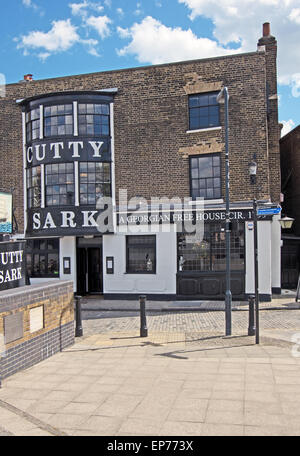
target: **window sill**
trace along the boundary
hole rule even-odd
[[[223,198],[217,199],[212,199],[204,198],[201,200],[193,200],[188,202],[189,205],[204,205],[208,203],[211,204],[217,204],[224,203],[224,199]]]
[[[126,272],[123,274],[128,275],[154,275],[157,273],[155,272]]]
[[[209,131],[217,130],[221,130],[223,128],[220,126],[216,127],[212,127],[200,129],[188,130],[186,132],[187,134],[194,133]]]

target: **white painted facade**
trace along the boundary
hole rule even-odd
[[[175,296],[177,285],[177,240],[176,225],[169,225],[170,232],[161,232],[153,225],[150,232],[145,229],[130,233],[135,235],[156,234],[156,272],[152,274],[132,274],[126,272],[126,237],[129,233],[107,234],[102,236],[102,260],[103,280],[103,293],[110,295],[135,295],[139,294],[162,295],[170,295]],[[273,289],[280,288],[280,242],[281,232],[279,220],[280,216],[274,216],[272,220],[258,221],[258,236],[259,294],[271,297]],[[76,236],[65,236],[60,239],[60,250],[59,254],[60,264],[60,280],[72,280],[74,284],[74,292],[76,292],[77,282],[76,247]],[[254,283],[254,249],[253,222],[245,221],[245,295],[254,294],[255,290]],[[109,275],[106,270],[106,257],[114,257],[114,273]],[[64,258],[70,258],[71,264],[71,274],[64,273]],[[44,279],[32,278],[30,283],[39,283],[52,281],[48,278]]]
[[[107,274],[104,267],[103,273],[104,293],[137,294],[137,293],[162,294],[176,294],[176,279],[177,265],[176,242],[176,231],[168,233],[156,233],[156,274],[130,274],[126,273],[126,234],[109,235],[103,236],[103,264],[105,264],[105,259],[108,255],[114,257],[114,274]]]

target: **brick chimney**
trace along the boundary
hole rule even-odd
[[[33,81],[33,75],[31,74],[28,74],[24,75],[24,81]]]
[[[267,22],[263,24],[263,37],[270,36],[270,23]]]

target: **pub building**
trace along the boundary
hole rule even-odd
[[[225,133],[224,106],[216,99],[222,88],[227,86],[229,94],[229,142],[231,243],[230,250],[232,299],[245,299],[254,292],[253,199],[257,199],[261,207],[278,207],[280,199],[279,128],[277,115],[276,40],[270,33],[270,24],[264,24],[262,37],[255,52],[190,61],[42,80],[29,80],[7,86],[5,99],[0,99],[0,118],[3,131],[23,130],[23,149],[19,135],[12,136],[12,144],[0,143],[0,157],[4,158],[4,150],[19,158],[18,165],[23,168],[24,186],[15,178],[15,184],[24,196],[24,214],[16,207],[17,224],[25,230],[15,234],[15,238],[27,240],[27,265],[31,284],[60,278],[73,280],[75,293],[83,295],[97,293],[107,298],[135,298],[141,294],[147,295],[148,299],[224,299],[226,262],[225,235]],[[280,292],[280,214],[271,215],[258,220],[259,295],[261,300],[270,300],[273,293]],[[252,185],[248,167],[254,158],[257,163],[257,183]],[[163,198],[172,201],[168,208],[164,207]],[[191,228],[197,221],[200,228],[192,232]],[[8,105],[13,115],[4,116]],[[2,175],[1,187],[9,186]]]

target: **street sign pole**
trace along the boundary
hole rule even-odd
[[[256,320],[255,324],[255,328],[256,344],[259,344],[259,300],[258,277],[258,245],[257,222],[257,201],[255,198],[253,201],[253,214],[254,236],[254,265],[255,287],[255,320]]]

